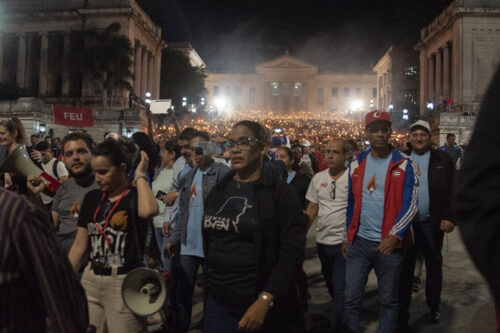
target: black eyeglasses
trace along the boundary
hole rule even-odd
[[[334,200],[336,196],[336,183],[337,182],[333,181],[331,183],[331,189],[330,196],[332,200]]]
[[[237,140],[239,141],[229,140],[224,144],[230,149],[231,149],[237,146],[237,147],[245,149],[246,148],[250,148],[252,142],[261,143],[265,143],[262,141],[254,138],[246,137],[242,137]]]

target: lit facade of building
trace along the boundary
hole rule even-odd
[[[420,113],[422,117],[430,113],[446,111],[460,113],[461,117],[442,114],[439,124],[439,141],[443,142],[447,132],[457,133],[457,139],[459,143],[466,143],[470,137],[476,118],[470,114],[478,111],[482,100],[490,81],[500,62],[500,2],[496,0],[454,0],[434,21],[421,30],[421,39],[414,48],[420,53]]]
[[[365,111],[370,109],[370,102],[375,108],[376,90],[376,76],[375,72],[351,73],[329,73],[318,71],[318,67],[291,56],[287,54],[256,66],[255,73],[219,73],[209,72],[205,84],[207,91],[207,107],[218,112],[227,112],[233,110],[273,110],[286,112],[291,111],[331,111],[336,112]]]
[[[161,40],[161,30],[133,0],[108,0],[104,1],[92,0],[40,0],[30,1],[4,0],[1,5],[0,18],[0,83],[14,83],[19,87],[31,91],[33,95],[44,98],[49,102],[60,102],[77,105],[98,105],[102,95],[99,85],[89,77],[89,73],[85,69],[82,53],[86,47],[93,42],[84,33],[90,30],[102,30],[114,21],[121,24],[120,33],[130,38],[132,48],[133,66],[132,71],[134,75],[131,84],[136,95],[143,96],[148,90],[155,99],[159,94],[161,51],[166,45]],[[128,102],[128,92],[124,89],[118,89],[114,92],[114,104],[112,108],[124,108]]]

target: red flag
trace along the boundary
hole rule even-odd
[[[94,125],[93,113],[91,108],[79,108],[61,105],[53,105],[53,109],[54,121],[55,124],[63,125],[71,127],[93,127]]]

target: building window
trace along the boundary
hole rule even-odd
[[[332,97],[337,97],[338,95],[338,89],[339,88],[335,87],[333,88],[332,89]]]
[[[250,105],[254,105],[255,103],[255,88],[253,87],[249,89],[249,103]]]
[[[230,96],[230,88],[231,87],[227,86],[225,88],[225,96]]]
[[[241,86],[236,86],[235,89],[235,96],[241,96]]]
[[[373,88],[372,89],[372,97],[375,98],[377,97],[377,88],[375,87]]]
[[[404,74],[406,78],[412,79],[416,77],[417,75],[417,66],[407,66],[406,65]]]
[[[344,88],[344,97],[346,97],[346,98],[350,96],[350,89],[348,88]]]
[[[317,93],[317,104],[319,105],[323,105],[324,103],[324,89],[322,88],[318,88]]]
[[[355,97],[361,97],[361,88],[356,88],[355,91]]]
[[[405,101],[405,105],[416,105],[417,103],[417,93],[416,89],[409,89],[405,91],[404,97]]]
[[[218,96],[219,92],[219,88],[218,86],[214,86],[213,89],[213,94],[214,96]]]

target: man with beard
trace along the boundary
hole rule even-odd
[[[94,141],[87,133],[72,133],[65,136],[62,141],[62,147],[63,161],[66,167],[69,172],[70,178],[61,185],[54,198],[52,205],[52,214],[59,238],[66,255],[67,255],[72,245],[76,235],[79,208],[86,193],[99,187],[95,180],[90,165],[91,154],[94,147]]]

